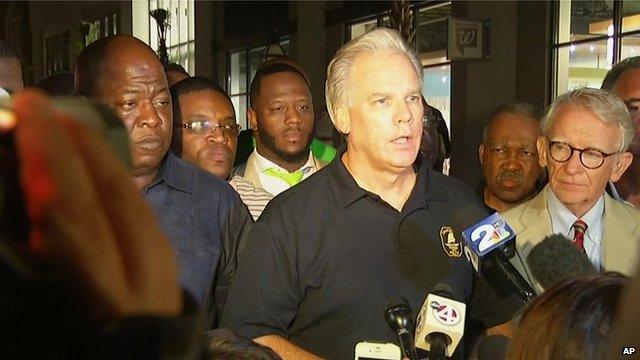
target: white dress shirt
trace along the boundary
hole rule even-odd
[[[601,196],[592,208],[587,211],[581,218],[588,225],[584,238],[584,246],[585,252],[589,259],[597,270],[601,270],[602,258],[602,249],[603,223],[605,207],[604,196]],[[547,201],[554,234],[562,234],[571,240],[574,236],[574,232],[572,225],[579,219],[561,203],[554,194],[552,189],[546,193],[549,195]]]

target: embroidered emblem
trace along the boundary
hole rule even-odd
[[[462,250],[460,242],[455,238],[454,233],[451,227],[442,227],[440,231],[441,242],[444,252],[450,257],[462,257]]]

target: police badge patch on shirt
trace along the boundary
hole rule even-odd
[[[441,227],[440,234],[442,246],[446,254],[450,257],[461,257],[462,253],[461,245],[459,241],[455,238],[454,233],[451,227],[445,227]]]

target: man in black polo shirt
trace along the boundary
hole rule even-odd
[[[330,63],[327,72],[327,106],[334,125],[347,136],[347,148],[338,159],[299,185],[283,193],[270,202],[252,231],[223,315],[222,325],[273,349],[285,359],[353,359],[355,344],[365,340],[396,342],[396,337],[386,324],[383,316],[386,300],[393,297],[406,297],[416,315],[428,291],[439,283],[449,284],[455,298],[468,303],[475,292],[468,316],[477,318],[489,327],[508,321],[515,308],[493,310],[495,298],[492,292],[479,288],[473,290],[473,271],[459,250],[445,245],[450,233],[450,214],[460,207],[480,204],[471,190],[455,180],[428,170],[418,153],[422,128],[423,107],[421,101],[422,69],[419,61],[397,32],[389,29],[377,29],[343,46]]]

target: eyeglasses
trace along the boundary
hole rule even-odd
[[[606,153],[596,149],[589,148],[583,149],[579,149],[563,142],[553,141],[549,141],[549,153],[552,159],[558,162],[565,162],[569,160],[576,150],[579,154],[580,161],[582,165],[589,169],[595,169],[599,168],[607,157],[618,153],[619,152]]]
[[[220,129],[223,135],[227,137],[233,137],[237,136],[239,131],[240,127],[237,123],[229,124],[215,124],[210,121],[206,120],[195,120],[190,122],[181,124],[176,124],[175,127],[181,128],[185,128],[194,133],[199,135],[204,134],[210,132],[214,133],[216,129]]]

